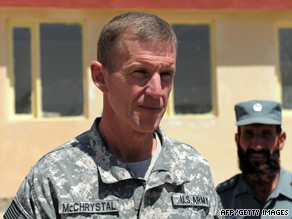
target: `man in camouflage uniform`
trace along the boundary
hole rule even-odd
[[[91,67],[93,83],[103,92],[104,101],[102,117],[96,119],[91,129],[47,154],[34,166],[23,182],[14,200],[6,213],[5,218],[138,218],[218,218],[221,207],[221,203],[215,190],[208,162],[192,147],[166,137],[160,128],[159,124],[166,109],[168,97],[172,87],[174,74],[177,44],[175,34],[169,25],[157,16],[141,13],[126,13],[117,16],[107,23],[101,33],[98,44],[98,61],[92,62]]]

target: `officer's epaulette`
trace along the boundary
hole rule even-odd
[[[234,187],[237,183],[239,179],[240,174],[238,174],[236,175],[222,183],[221,183],[216,187],[216,191],[218,192],[222,192],[229,189]]]

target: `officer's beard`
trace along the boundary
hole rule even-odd
[[[276,176],[278,171],[280,170],[279,150],[279,146],[278,144],[276,148],[271,155],[269,151],[263,149],[259,151],[256,151],[252,149],[248,149],[245,153],[241,148],[240,144],[238,144],[238,148],[239,166],[242,172],[243,176],[247,183],[252,184],[268,184],[272,183]],[[262,163],[263,162],[251,162],[249,158],[249,155],[255,152],[260,153],[264,153],[266,156],[266,161]]]

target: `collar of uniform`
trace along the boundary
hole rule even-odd
[[[291,191],[292,185],[292,172],[290,172],[282,167],[280,169],[280,176],[276,187],[272,192],[267,200],[277,198],[280,194],[290,199],[292,199],[292,193],[286,191]]]
[[[122,162],[114,155],[109,152],[106,147],[99,133],[97,128],[99,123],[102,120],[99,116],[94,122],[89,133],[90,145],[94,153],[94,158],[100,173],[101,179],[103,182],[108,184],[115,183],[119,181],[127,179],[132,178],[129,172],[126,168],[126,165]]]
[[[177,156],[179,153],[180,147],[176,147],[176,145],[171,144],[171,140],[167,138],[164,134],[160,128],[160,133],[164,140],[163,141],[162,148],[159,156],[153,168],[149,177],[146,185],[146,189],[150,189],[161,185],[167,183],[174,185],[180,185],[189,181],[189,175],[185,172],[186,170],[185,166],[187,163],[182,162],[182,159]],[[175,150],[178,150],[176,154]],[[177,162],[179,158],[180,162]]]
[[[130,173],[127,169],[125,163],[121,162],[117,157],[109,152],[106,147],[101,137],[97,128],[100,121],[101,121],[101,117],[98,117],[94,122],[89,133],[90,145],[94,153],[94,158],[100,173],[101,179],[104,183],[109,183],[107,184],[115,183],[119,181],[133,178]],[[161,154],[163,150],[163,146],[166,138],[160,126],[156,131],[161,141],[162,149]],[[165,166],[163,167],[159,165],[158,169],[167,170]],[[157,159],[159,160],[160,155]]]
[[[291,199],[292,199],[292,194],[291,194],[286,191],[290,191],[292,186],[292,173],[286,170],[282,167],[280,169],[280,176],[276,187],[269,196],[267,201],[270,199],[276,198],[281,194]],[[253,189],[253,188],[248,185],[243,178],[243,176],[241,173],[240,176],[239,181],[235,189],[235,196],[248,192],[252,195],[256,196],[256,192]]]
[[[257,194],[252,191],[254,189],[248,185],[245,181],[242,174],[239,174],[239,177],[238,184],[237,184],[234,192],[235,196],[241,195],[241,194],[249,192],[251,194],[249,195],[255,194]]]

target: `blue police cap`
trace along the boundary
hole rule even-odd
[[[236,119],[236,125],[239,126],[247,125],[252,124],[260,124],[277,125],[281,125],[282,121],[281,114],[281,108],[282,108],[280,103],[274,101],[260,100],[253,100],[249,101],[241,102],[235,105]]]

